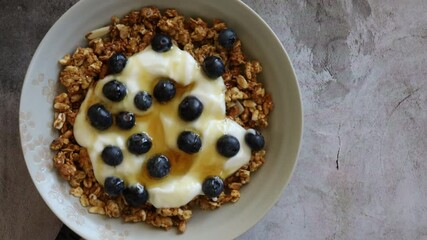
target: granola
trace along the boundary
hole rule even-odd
[[[122,18],[112,17],[110,25],[96,30],[86,35],[89,47],[79,48],[72,54],[67,54],[59,62],[63,67],[59,75],[59,81],[67,90],[54,98],[54,118],[53,127],[59,131],[59,137],[52,142],[51,149],[56,151],[53,161],[61,177],[68,181],[71,187],[70,194],[79,198],[82,206],[87,207],[89,212],[115,218],[121,218],[126,222],[145,222],[156,227],[167,229],[175,226],[180,233],[185,231],[187,223],[191,217],[193,208],[215,209],[228,202],[237,202],[240,197],[240,190],[242,186],[250,182],[250,176],[265,163],[265,150],[253,152],[250,162],[242,167],[232,175],[225,180],[225,191],[216,199],[212,200],[205,196],[198,196],[187,205],[176,208],[167,208],[157,209],[150,204],[137,208],[128,206],[122,196],[116,197],[111,197],[104,193],[102,187],[95,178],[87,150],[76,143],[73,134],[73,125],[81,104],[91,84],[105,77],[107,73],[107,60],[115,53],[120,52],[129,57],[143,50],[150,45],[152,39],[156,32],[162,32],[171,36],[175,44],[192,55],[200,65],[207,56],[219,56],[227,67],[223,77],[226,88],[225,98],[227,116],[244,127],[262,129],[268,126],[268,116],[273,108],[273,104],[271,96],[257,79],[258,75],[262,70],[261,63],[247,58],[243,51],[242,43],[238,40],[231,49],[225,49],[218,42],[218,35],[220,31],[227,28],[226,24],[219,20],[213,20],[212,25],[199,18],[187,18],[181,15],[174,9],[168,9],[161,11],[155,7],[146,7],[138,11],[132,11]]]

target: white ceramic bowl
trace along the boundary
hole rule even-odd
[[[49,207],[67,226],[86,239],[164,239],[168,238],[179,239],[232,239],[246,231],[262,218],[279,198],[290,178],[295,165],[301,140],[302,128],[302,114],[300,94],[296,78],[289,59],[280,42],[272,31],[260,17],[241,1],[233,0],[182,0],[178,1],[158,0],[81,0],[61,17],[45,36],[32,59],[23,85],[20,108],[20,130],[22,147],[29,172],[39,192]],[[228,204],[213,212],[195,211],[194,216],[190,221],[184,234],[178,235],[175,230],[164,231],[150,227],[145,224],[136,224],[124,223],[119,219],[111,219],[98,215],[89,214],[80,204],[77,198],[69,195],[69,185],[59,177],[52,165],[53,154],[48,147],[57,134],[51,126],[53,116],[52,101],[58,90],[57,78],[60,68],[58,61],[64,54],[73,52],[77,46],[85,46],[84,36],[87,32],[108,24],[112,15],[122,16],[131,10],[140,8],[149,4],[163,8],[175,8],[187,16],[200,16],[206,19],[220,18],[236,31],[244,46],[245,50],[251,57],[260,61],[264,69],[261,78],[265,83],[267,90],[272,92],[275,108],[270,118],[270,126],[264,133],[267,143],[267,162],[252,178],[251,183],[243,188],[241,200],[234,204]]]

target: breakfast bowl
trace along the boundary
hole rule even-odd
[[[54,25],[45,36],[34,55],[26,75],[21,93],[20,114],[20,131],[21,143],[27,167],[35,185],[43,199],[60,220],[84,239],[232,239],[243,233],[261,219],[280,197],[290,179],[297,160],[302,134],[302,109],[299,88],[290,60],[280,41],[268,26],[256,13],[243,3],[237,0],[199,1],[184,0],[178,1],[156,0],[82,0],[67,11]],[[61,178],[53,165],[54,152],[50,148],[50,143],[58,137],[58,133],[52,126],[54,119],[53,100],[63,90],[58,81],[58,76],[62,67],[57,63],[65,54],[74,52],[77,47],[88,45],[84,37],[90,32],[108,25],[112,16],[122,17],[129,12],[147,6],[155,6],[161,9],[171,8],[177,9],[182,15],[200,17],[207,20],[220,19],[237,33],[245,52],[250,58],[258,60],[264,67],[259,79],[271,95],[274,103],[274,109],[270,114],[268,127],[262,130],[266,144],[266,160],[262,167],[252,175],[250,183],[240,190],[241,196],[237,203],[227,204],[213,211],[193,210],[193,216],[189,222],[184,233],[178,234],[174,230],[163,231],[142,223],[126,223],[121,220],[89,213],[87,208],[82,207],[78,198],[71,196],[69,183]]]

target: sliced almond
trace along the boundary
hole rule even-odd
[[[89,40],[91,40],[103,37],[109,33],[110,32],[110,28],[108,25],[107,27],[103,27],[92,31],[86,35],[86,38]]]
[[[236,116],[238,116],[243,113],[244,109],[244,108],[240,102],[241,101],[235,101],[235,103],[238,109],[238,115]]]

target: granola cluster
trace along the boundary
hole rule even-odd
[[[53,109],[55,113],[53,127],[59,130],[60,136],[52,142],[51,149],[56,151],[53,161],[61,177],[68,181],[71,187],[70,193],[74,196],[79,198],[82,206],[87,207],[89,212],[116,218],[120,217],[126,222],[145,222],[156,227],[168,229],[174,226],[181,232],[185,231],[187,223],[192,215],[192,209],[196,208],[207,209],[215,209],[228,202],[237,202],[240,197],[240,188],[249,182],[251,174],[264,164],[265,150],[254,152],[249,163],[245,165],[225,180],[225,191],[215,201],[204,196],[197,197],[187,205],[177,208],[169,208],[157,209],[149,204],[139,208],[128,206],[122,196],[113,198],[105,194],[102,187],[95,178],[87,150],[77,144],[73,135],[73,127],[76,116],[89,87],[107,74],[107,61],[113,53],[120,52],[129,57],[145,49],[150,43],[156,32],[163,32],[169,35],[178,46],[188,52],[200,63],[208,56],[220,56],[226,66],[226,71],[223,76],[226,87],[225,98],[226,102],[227,116],[246,128],[256,128],[261,129],[268,126],[268,116],[273,107],[272,99],[257,78],[262,69],[259,62],[248,59],[243,52],[241,42],[237,41],[232,49],[227,50],[218,44],[218,35],[220,31],[226,28],[226,23],[215,19],[211,25],[200,18],[187,18],[181,15],[174,9],[167,9],[162,12],[156,7],[146,7],[138,11],[132,11],[122,18],[112,17],[111,25],[93,31],[87,35],[88,47],[84,48],[79,48],[72,54],[67,54],[59,61],[63,68],[59,76],[60,83],[65,87],[66,91],[55,97]]]

